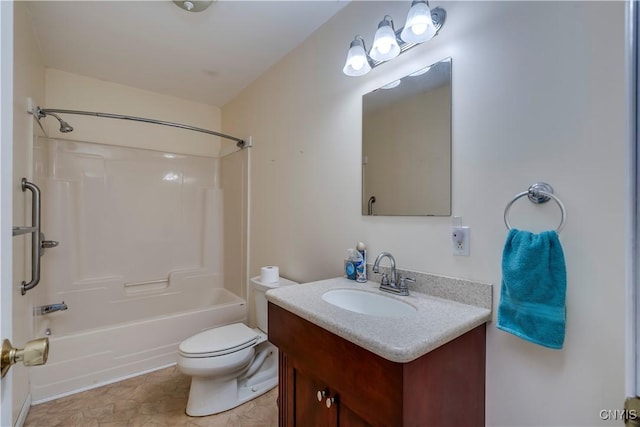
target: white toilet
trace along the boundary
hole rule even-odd
[[[192,377],[190,392],[186,412],[189,416],[204,416],[226,411],[261,395],[276,386],[278,381],[278,357],[277,348],[267,341],[267,301],[264,293],[269,289],[297,283],[280,277],[277,283],[262,283],[259,277],[253,277],[251,283],[255,304],[258,329],[252,329],[241,323],[237,323],[205,330],[187,339],[180,344],[177,365],[181,372]]]

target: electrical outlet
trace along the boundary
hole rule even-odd
[[[458,256],[470,256],[470,231],[469,227],[452,227],[452,243],[453,255]]]

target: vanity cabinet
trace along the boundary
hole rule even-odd
[[[279,427],[346,426],[484,426],[485,388],[485,324],[479,326],[436,349],[410,362],[402,363],[389,361],[274,304],[269,302],[269,340],[279,348]],[[394,322],[402,320],[389,319]]]
[[[294,375],[291,377],[294,393],[294,404],[293,419],[286,422],[280,421],[280,425],[313,426],[325,426],[329,427],[342,426],[368,426],[369,424],[350,410],[346,403],[341,401],[340,395],[323,381],[314,378],[294,366],[289,366],[289,372]]]
[[[286,355],[279,359],[281,372],[288,372],[287,382],[293,391],[293,406],[289,406],[289,411],[286,415],[281,410],[279,414],[280,425],[293,426],[325,426],[329,427],[344,426],[369,426],[370,424],[351,410],[346,402],[342,400],[341,395],[324,381],[314,378],[297,365],[290,365],[291,361]],[[281,381],[285,376],[280,376]]]

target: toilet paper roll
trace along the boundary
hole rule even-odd
[[[261,268],[260,277],[260,281],[263,283],[275,283],[279,281],[279,270],[278,266],[265,266]]]

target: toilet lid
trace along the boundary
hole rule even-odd
[[[259,337],[258,333],[241,323],[228,325],[214,328],[199,333],[187,339],[181,343],[179,347],[180,353],[194,357],[207,357],[230,353],[251,346],[257,341]]]

